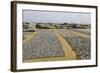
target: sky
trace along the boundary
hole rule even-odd
[[[86,13],[72,12],[65,12],[57,11],[59,12],[55,11],[57,12],[53,11],[36,11],[32,10],[34,11],[30,10],[23,10],[23,15],[22,13],[23,17],[22,15],[23,21],[23,22],[27,22],[42,23],[71,23],[86,24],[91,24],[91,14],[90,13]]]

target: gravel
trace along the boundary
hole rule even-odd
[[[80,37],[72,33],[68,30],[59,30],[59,31],[63,37],[67,40],[72,47],[73,49],[77,54],[76,58],[80,60],[89,59],[91,58],[91,42],[90,37],[88,38],[84,37]]]
[[[45,30],[47,29],[41,29],[43,30],[39,30],[41,31],[35,36],[34,37],[29,43],[25,45],[23,43],[23,60],[26,60],[34,58],[50,57],[60,57],[65,55],[63,50],[62,49],[62,48],[59,42],[56,37],[55,32],[54,34],[53,30],[48,30],[50,29]]]

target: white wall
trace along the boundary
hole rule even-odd
[[[10,1],[12,0],[0,0],[0,73],[12,73],[10,70],[10,7],[11,9],[10,5]],[[35,71],[34,73],[88,73],[86,72],[91,73],[99,73],[100,71],[100,65],[99,66],[99,67],[86,68],[72,69],[67,69],[57,70],[41,71]],[[60,3],[74,4],[78,4],[91,5],[99,5],[99,9],[100,7],[100,1],[98,0],[29,0],[32,1],[49,2]],[[100,56],[100,47],[99,45],[98,52],[99,50],[99,54]],[[99,21],[98,25],[99,27],[97,28],[100,28],[100,24],[99,26],[100,21]],[[100,43],[100,39],[99,37],[98,42]],[[34,72],[25,72],[28,73],[32,73]],[[99,34],[98,38],[99,36],[100,37],[100,33]],[[100,61],[100,58],[99,56],[99,61]],[[100,13],[100,9],[99,12],[97,13]],[[99,16],[100,16],[100,14],[98,15]],[[98,30],[100,31],[100,29]],[[98,63],[100,64],[100,63],[100,62]],[[100,18],[98,19],[99,20]]]

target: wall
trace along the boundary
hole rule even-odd
[[[10,5],[10,1],[12,0],[0,0],[0,73],[12,73],[10,70],[10,7],[11,9]],[[95,73],[93,72],[98,73],[100,72],[100,64],[99,66],[97,67],[87,68],[71,69],[54,70],[44,71],[35,71],[34,73],[85,73],[89,72],[90,73]],[[100,6],[100,1],[98,0],[29,0],[31,1],[35,1],[39,2],[37,1],[44,2],[49,2],[60,3],[75,4],[91,5],[98,5],[100,9]],[[99,23],[100,23],[100,21],[99,21],[98,25],[98,29],[100,27]],[[98,52],[100,56],[100,51],[98,47]],[[100,38],[98,38],[98,42],[99,44],[100,42],[99,42]],[[32,73],[34,72],[25,72],[28,73]],[[100,34],[98,34],[98,37],[100,37]],[[100,58],[99,56],[99,61],[100,61]],[[98,13],[100,13],[100,10],[99,11]],[[100,19],[99,17],[98,21]],[[99,32],[100,30],[100,29],[98,30]],[[100,16],[99,14],[98,16]],[[99,62],[99,65],[100,63],[100,62]]]

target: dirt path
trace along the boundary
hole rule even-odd
[[[63,49],[65,53],[65,57],[70,60],[74,60],[76,55],[74,51],[72,51],[72,49],[68,43],[67,41],[66,43],[66,41],[55,28],[54,31],[57,37],[60,42],[61,46],[62,44],[62,49]]]
[[[90,36],[89,35],[83,34],[79,32],[76,32],[71,30],[69,31],[79,36],[89,38]]]
[[[31,40],[39,31],[37,32],[33,32],[31,35],[27,35],[27,39],[23,40],[23,44],[26,44],[30,42]]]

